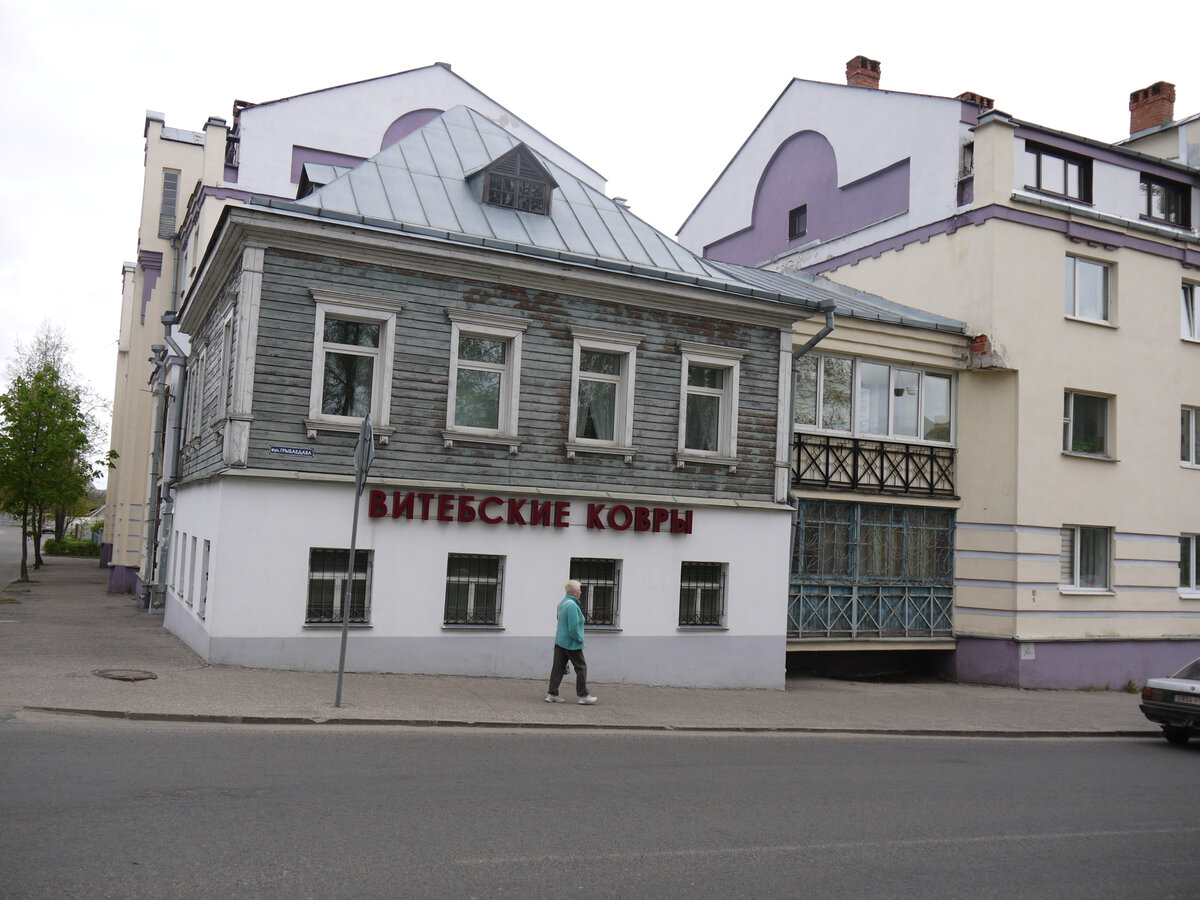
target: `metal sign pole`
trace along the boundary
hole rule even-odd
[[[369,415],[364,420],[356,445],[354,458],[356,474],[356,486],[348,567],[343,590],[342,609],[342,628],[335,707],[341,708],[342,703],[342,692],[348,636],[349,616],[355,567],[357,532],[360,498],[366,482],[366,477],[374,457],[373,435]]]

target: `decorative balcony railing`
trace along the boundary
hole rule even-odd
[[[793,580],[789,600],[787,634],[789,638],[808,639],[846,639],[891,638],[926,639],[953,637],[952,586],[805,584]]]
[[[793,455],[793,486],[925,496],[955,496],[954,475],[955,448],[803,433],[797,433],[794,440]]]

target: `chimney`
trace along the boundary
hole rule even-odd
[[[880,79],[880,63],[864,56],[857,56],[846,63],[846,70],[847,86],[878,88]]]
[[[974,92],[966,91],[955,98],[965,102],[970,103],[978,107],[981,112],[994,108],[994,102],[992,98],[985,97]]]
[[[1129,101],[1130,119],[1130,134],[1173,122],[1174,116],[1175,85],[1161,81],[1148,87],[1131,93]]]

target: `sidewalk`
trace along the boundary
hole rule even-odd
[[[878,684],[802,677],[788,680],[786,691],[698,690],[596,682],[597,705],[546,704],[543,681],[480,677],[346,674],[341,709],[334,706],[337,678],[335,673],[288,672],[207,665],[162,626],[161,616],[146,613],[133,596],[105,594],[105,573],[94,560],[49,558],[33,584],[10,583],[0,594],[0,716],[20,709],[66,711],[145,720],[317,724],[381,724],[426,726],[529,727],[973,735],[988,736],[1156,736],[1160,732],[1139,713],[1137,696],[1121,692],[1035,691],[928,681]],[[145,670],[157,678],[135,682],[116,681],[93,674],[98,669]]]

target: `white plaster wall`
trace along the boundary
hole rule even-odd
[[[573,555],[622,559],[619,633],[589,632],[587,648],[591,664],[609,680],[736,687],[783,686],[791,513],[786,509],[694,508],[694,532],[682,535],[587,530],[585,499],[572,499],[571,527],[564,529],[367,517],[365,495],[360,510],[358,548],[373,550],[371,629],[353,628],[357,670],[544,676],[556,624],[555,612]],[[215,662],[282,668],[336,669],[338,629],[304,627],[309,547],[349,547],[353,493],[349,485],[294,482],[249,477],[228,478],[180,489],[175,529],[213,542],[205,621],[173,596],[167,626]],[[506,557],[501,631],[447,629],[442,626],[447,553],[490,553]],[[711,634],[677,628],[680,563],[686,560],[728,562],[727,629]]]
[[[362,157],[374,156],[388,127],[404,113],[425,108],[447,109],[462,104],[480,112],[588,184],[603,192],[605,179],[528,124],[447,69],[438,64],[398,74],[322,90],[246,109],[240,115],[241,154],[237,188],[288,198],[295,197],[296,186],[290,179],[293,144]]]
[[[872,242],[951,215],[955,210],[959,144],[966,127],[960,123],[961,105],[959,100],[799,80],[791,82],[677,234],[682,245],[699,254],[706,244],[750,225],[756,188],[767,164],[783,141],[800,131],[811,130],[826,136],[836,152],[840,187],[906,158],[912,159],[909,213],[870,228]],[[821,258],[832,254],[839,243],[833,240],[817,251]]]

